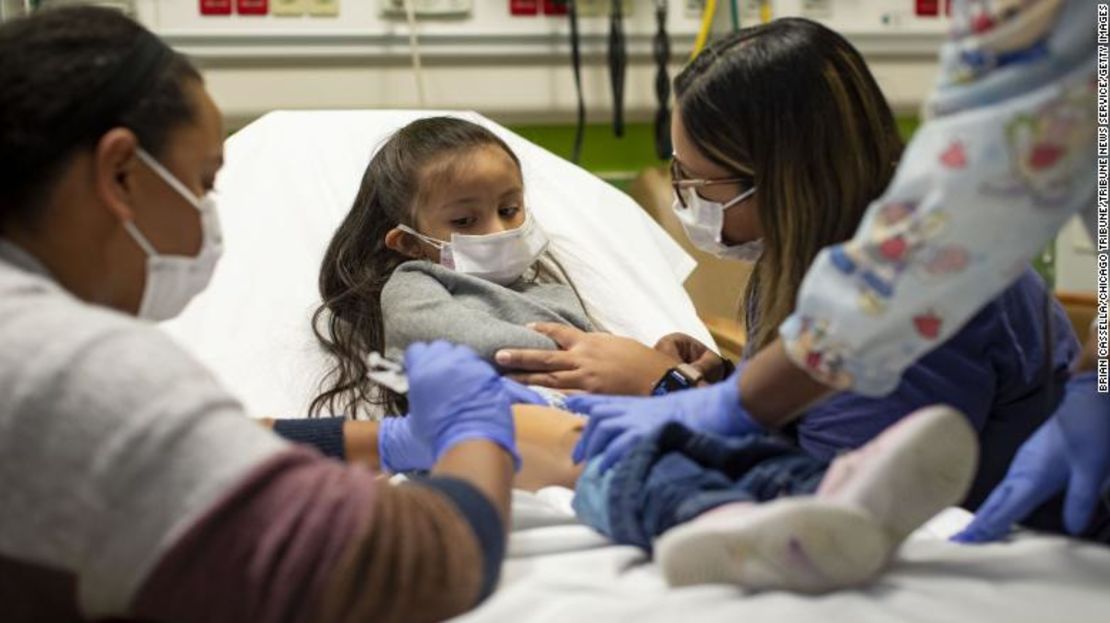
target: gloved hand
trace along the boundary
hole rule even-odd
[[[424,443],[413,436],[410,425],[411,417],[386,417],[381,420],[379,426],[378,440],[380,464],[383,470],[393,473],[430,469],[435,463],[432,446]]]
[[[409,429],[413,439],[431,449],[433,460],[437,462],[447,450],[463,441],[477,439],[489,440],[499,445],[512,455],[517,470],[521,461],[515,445],[515,433],[511,408],[512,400],[497,372],[470,349],[442,341],[412,344],[405,352],[405,366],[409,382]]]
[[[512,404],[527,404],[545,406],[549,406],[550,401],[536,391],[520,383],[508,378],[501,378],[502,384],[509,397]]]
[[[1063,400],[1055,413],[1019,450],[1006,476],[986,500],[971,523],[960,533],[953,537],[954,541],[972,543],[992,541],[1006,535],[1012,524],[1024,518],[1035,508],[1066,487],[1064,522],[1066,529],[1073,534],[1081,532],[1089,522],[1102,490],[1110,478],[1110,395],[1097,393],[1095,372],[1078,374],[1068,382]]]
[[[569,410],[589,416],[589,421],[571,456],[576,463],[586,461],[600,454],[604,454],[600,467],[604,471],[613,465],[639,440],[667,422],[678,422],[694,430],[725,435],[738,435],[761,430],[749,417],[741,406],[738,385],[742,367],[726,379],[708,387],[680,391],[658,397],[629,397],[580,395],[568,397],[566,403]]]
[[[414,436],[410,426],[412,419],[406,416],[382,418],[379,427],[378,440],[380,464],[383,469],[392,473],[398,473],[417,470],[429,470],[435,463],[432,446],[423,442]],[[523,385],[507,378],[502,378],[501,382],[512,404],[529,404],[548,405],[547,400],[543,396]]]

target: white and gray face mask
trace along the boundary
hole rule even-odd
[[[703,198],[693,189],[686,189],[679,192],[686,192],[686,206],[676,197],[671,206],[691,242],[696,247],[719,258],[743,261],[757,261],[763,252],[763,240],[759,239],[736,245],[728,245],[722,241],[722,233],[725,211],[739,204],[753,195],[756,191],[756,187],[752,187],[726,203],[715,202]]]
[[[138,314],[140,318],[156,321],[168,320],[179,314],[193,298],[207,287],[223,250],[222,234],[214,199],[210,196],[198,198],[171,173],[148,153],[140,148],[137,153],[139,158],[165,182],[198,211],[202,229],[202,246],[197,256],[180,256],[160,254],[132,221],[126,221],[123,226],[147,256],[145,285]]]
[[[398,228],[437,248],[440,252],[440,264],[457,272],[474,276],[501,285],[509,285],[521,277],[538,259],[548,246],[548,238],[528,212],[521,227],[499,233],[482,235],[470,235],[453,233],[450,242],[436,239],[420,233],[405,225],[399,225]]]

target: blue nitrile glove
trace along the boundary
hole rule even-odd
[[[604,472],[616,462],[639,440],[667,422],[678,422],[693,430],[731,436],[760,431],[760,427],[752,421],[741,405],[738,382],[744,368],[740,367],[728,378],[708,387],[680,391],[658,397],[628,397],[579,395],[568,397],[566,403],[569,410],[589,416],[589,421],[571,457],[578,464],[604,453],[600,468]]]
[[[1064,398],[1054,415],[1037,430],[1020,448],[1006,476],[986,500],[971,523],[952,539],[959,542],[972,543],[992,541],[1006,535],[1012,524],[1024,518],[1035,508],[1066,487],[1064,522],[1066,529],[1073,534],[1081,532],[1088,524],[1101,492],[1110,479],[1110,395],[1097,393],[1095,372],[1078,374],[1068,382]]]
[[[410,425],[411,419],[406,416],[384,418],[380,421],[378,439],[380,464],[383,470],[393,473],[430,469],[436,461],[431,446],[422,442],[413,436]]]
[[[502,378],[502,384],[509,397],[512,404],[527,404],[545,406],[550,406],[550,401],[538,392],[518,382],[508,378]]]
[[[491,365],[481,359],[471,349],[442,341],[412,344],[405,352],[405,367],[409,382],[409,426],[413,438],[431,448],[436,462],[450,448],[465,440],[484,439],[498,444],[513,456],[515,468],[519,469],[521,461],[515,445],[514,427],[511,407],[512,399],[501,378]]]

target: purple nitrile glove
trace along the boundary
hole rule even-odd
[[[572,455],[574,462],[580,463],[602,454],[601,470],[606,470],[621,458],[635,443],[667,422],[678,422],[693,430],[724,435],[738,435],[762,430],[748,415],[741,405],[738,382],[744,369],[742,365],[728,378],[708,387],[685,390],[657,397],[629,397],[580,395],[568,397],[566,403],[569,410],[589,416],[589,421]]]
[[[549,405],[550,401],[534,390],[518,382],[508,378],[502,378],[502,384],[512,404],[527,404],[545,406]]]
[[[502,379],[492,367],[469,348],[442,341],[412,344],[405,352],[405,367],[409,382],[409,427],[413,438],[431,448],[436,462],[450,448],[464,441],[482,439],[496,443],[512,455],[516,469],[520,467],[521,460],[515,445],[515,433],[511,408],[513,400]]]
[[[1064,397],[1055,413],[1019,449],[1005,477],[980,508],[972,522],[961,532],[952,538],[955,542],[974,543],[993,541],[1007,535],[1013,523],[1023,519],[1035,508],[1066,487],[1064,521],[1066,529],[1073,534],[1081,532],[1087,525],[1100,498],[1100,493],[1110,479],[1110,395],[1097,393],[1095,372],[1078,374],[1069,381]]]
[[[380,463],[383,470],[395,473],[418,470],[429,470],[435,462],[432,447],[414,437],[410,427],[410,417],[385,417],[380,421],[378,439]]]

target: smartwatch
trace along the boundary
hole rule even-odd
[[[696,387],[704,378],[703,373],[689,364],[683,363],[668,370],[654,386],[650,395],[661,396],[672,392],[684,390]]]

